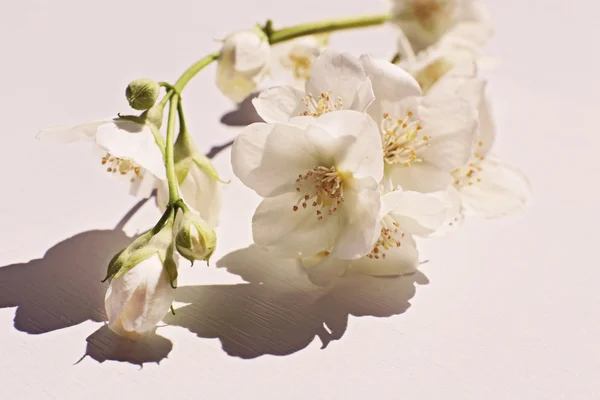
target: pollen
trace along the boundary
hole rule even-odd
[[[302,100],[306,108],[307,109],[301,114],[305,116],[310,116],[317,117],[324,114],[334,111],[343,109],[343,102],[341,97],[334,98],[330,91],[321,93],[316,99],[311,93],[303,97]]]
[[[143,171],[141,167],[136,163],[133,160],[121,158],[113,156],[109,153],[105,153],[107,154],[101,158],[101,164],[107,166],[106,171],[112,174],[117,174],[130,177],[130,181],[134,182],[139,179],[143,179]]]
[[[481,173],[483,169],[481,165],[485,159],[484,155],[476,151],[473,154],[469,162],[466,166],[459,168],[452,172],[455,188],[459,189],[468,186],[472,186],[482,182]],[[480,141],[476,144],[480,147],[484,146],[484,141]]]
[[[430,136],[424,135],[422,131],[424,130],[421,120],[416,116],[412,110],[407,110],[404,118],[392,118],[386,113],[383,114],[384,117],[381,123],[382,141],[384,155],[384,159],[387,164],[400,164],[409,167],[415,163],[423,161],[421,154],[426,148],[430,146]]]
[[[293,211],[298,211],[301,205],[303,209],[307,209],[309,205],[316,210],[316,216],[317,220],[323,220],[324,216],[328,216],[334,214],[344,202],[344,194],[343,190],[344,186],[342,175],[335,167],[329,167],[319,166],[308,170],[305,174],[300,174],[296,182],[296,192],[300,193],[297,203],[292,207]]]
[[[395,221],[392,217],[386,216],[382,221],[382,226],[380,235],[373,248],[367,257],[371,259],[385,259],[388,252],[393,249],[401,247],[402,243],[401,242],[405,235],[400,229],[399,223]]]

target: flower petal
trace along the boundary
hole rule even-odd
[[[400,164],[386,165],[386,174],[389,178],[392,187],[407,190],[425,193],[430,192],[434,192],[448,188],[452,184],[453,179],[450,173],[441,169],[434,165],[425,162],[414,164],[409,167]]]
[[[386,251],[385,256],[378,259],[367,257],[352,261],[350,265],[350,270],[361,273],[374,276],[396,276],[414,273],[417,269],[419,263],[418,254],[415,241],[410,234],[406,234],[402,240],[400,247],[395,247]]]
[[[232,162],[235,174],[247,185],[263,197],[273,196],[289,190],[295,190],[295,183],[298,176],[319,165],[323,152],[319,145],[328,142],[328,133],[320,130],[318,134],[314,134],[314,127],[304,130],[294,126],[278,124],[264,126],[259,126],[244,130],[235,141],[232,151]],[[314,140],[315,136],[322,138],[317,144]],[[253,133],[258,130],[261,134],[255,138]],[[271,129],[265,136],[263,131]]]
[[[166,272],[157,256],[153,256],[137,265],[121,277],[113,280],[106,295],[105,302],[110,328],[114,326],[117,330],[122,329],[128,332],[146,333],[151,331],[167,312],[174,298],[174,290],[171,286]]]
[[[422,152],[423,159],[429,163],[445,171],[451,172],[455,169],[464,166],[469,160],[473,153],[473,145],[476,140],[478,131],[478,123],[476,109],[467,101],[455,96],[427,96],[423,100],[418,112],[423,124],[423,134],[429,137],[429,146]]]
[[[99,127],[105,124],[112,124],[114,119],[105,119],[107,120],[96,121],[78,125],[66,127],[60,127],[44,129],[40,130],[36,136],[37,139],[46,140],[51,140],[63,143],[70,143],[79,140],[94,140]]]
[[[118,120],[116,119],[111,122],[100,126],[97,131],[96,138],[96,144],[115,157],[133,160],[142,167],[146,169],[160,179],[166,179],[165,167],[162,154],[156,142],[151,130],[147,125],[125,120]]]
[[[297,89],[287,86],[281,86],[268,89],[260,93],[258,97],[252,100],[252,102],[258,114],[265,122],[272,123],[274,122],[287,123],[289,119],[300,114],[304,107],[302,100],[304,93]]]
[[[451,209],[456,209],[456,204],[445,200],[441,197],[416,192],[406,191],[396,196],[395,207],[389,214],[401,225],[403,231],[414,235],[423,236],[427,236],[439,229],[448,220],[448,215]]]
[[[372,89],[370,81],[366,75],[359,60],[352,55],[345,53],[341,53],[330,50],[325,50],[315,61],[312,67],[311,76],[306,84],[306,93],[311,94],[316,97],[323,93],[331,92],[334,99],[338,97],[341,98],[344,109],[349,109],[362,112],[370,105],[375,98]]]
[[[371,177],[367,177],[359,180],[345,181],[344,196],[344,202],[342,207],[338,210],[344,214],[344,219],[340,221],[343,226],[339,235],[335,246],[332,251],[332,256],[341,259],[357,259],[369,253],[372,249],[376,230],[379,225],[379,214],[381,206],[381,200],[379,192],[379,186],[376,180]]]
[[[218,225],[220,209],[221,209],[221,184],[215,179],[210,177],[195,164],[192,164],[185,180],[179,185],[182,198],[188,206],[199,213],[199,214],[210,226],[215,227]]]
[[[376,121],[382,118],[383,112],[381,105],[381,101],[385,100],[390,101],[398,101],[407,96],[417,96],[421,95],[421,89],[415,78],[403,69],[385,60],[375,59],[367,55],[363,55],[360,59],[362,65],[371,82],[376,99],[369,107],[368,112]]]
[[[531,187],[526,177],[518,170],[492,158],[484,160],[480,165],[482,169],[478,174],[479,182],[475,182],[471,185],[467,185],[460,189],[464,209],[467,214],[488,218],[494,218],[522,213],[531,201]]]
[[[278,256],[295,258],[303,255],[308,256],[332,249],[340,229],[339,218],[336,214],[326,216],[323,220],[318,220],[315,210],[311,207],[306,208],[300,207],[295,212],[292,207],[298,204],[298,195],[294,192],[288,192],[275,197],[270,197],[263,200],[257,209],[253,217],[252,227],[254,242],[258,245],[273,250]]]
[[[355,111],[345,110],[330,113],[323,115],[316,120],[314,124],[320,127],[334,137],[349,136],[357,139],[341,150],[336,157],[336,163],[339,171],[352,172],[355,178],[372,177],[378,182],[383,178],[383,155],[380,132],[377,124],[369,115]]]

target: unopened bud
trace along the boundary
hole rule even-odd
[[[160,94],[160,87],[158,83],[153,80],[146,78],[140,78],[142,79],[137,79],[131,82],[126,89],[126,97],[131,107],[137,110],[147,110],[154,106]]]
[[[213,228],[197,214],[188,211],[181,216],[177,215],[175,244],[178,252],[185,258],[192,262],[196,260],[204,260],[208,261],[215,249],[216,245],[216,234]]]

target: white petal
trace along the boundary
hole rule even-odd
[[[423,159],[429,163],[443,170],[450,172],[457,168],[464,166],[469,160],[473,153],[473,145],[476,140],[478,131],[478,123],[476,109],[467,101],[455,96],[428,96],[424,98],[418,113],[422,119],[423,135],[429,136],[429,146],[422,153]]]
[[[293,211],[293,206],[299,204],[297,192],[290,192],[274,197],[264,199],[259,206],[254,214],[252,227],[254,240],[257,245],[271,249],[279,256],[295,258],[302,255],[309,256],[332,248],[338,235],[340,228],[338,215],[325,216],[322,220],[318,220],[315,209],[309,205],[307,208],[299,207],[297,211]]]
[[[255,145],[254,138],[251,132],[243,131],[235,141],[232,156],[232,163],[234,167],[234,172],[246,185],[254,190],[263,197],[273,196],[289,190],[295,190],[296,179],[300,175],[317,166],[322,165],[321,160],[323,152],[319,145],[327,142],[328,137],[327,132],[321,131],[317,134],[313,133],[314,129],[303,130],[293,126],[278,124],[273,124],[271,131],[266,135],[259,164],[252,170],[239,171],[238,159],[244,160],[248,157],[246,152],[250,153],[252,164],[257,161],[255,152],[259,144]],[[318,143],[314,141],[315,136],[323,138]],[[240,163],[248,166],[249,162],[244,161]],[[257,141],[263,141],[262,136],[257,138]]]
[[[389,213],[400,225],[405,232],[415,235],[426,236],[432,233],[438,229],[447,221],[449,210],[453,208],[454,203],[445,201],[437,196],[422,194],[422,193],[406,191],[401,193],[401,196],[397,196],[396,208]]]
[[[496,132],[496,128],[493,116],[493,112],[490,100],[487,95],[485,95],[478,109],[479,123],[479,133],[478,144],[476,150],[481,156],[486,156],[489,152],[495,142]]]
[[[493,218],[522,213],[531,200],[531,187],[526,177],[519,171],[494,159],[486,159],[479,166],[483,169],[478,174],[479,182],[475,182],[471,185],[465,185],[460,191],[466,213],[482,217]]]
[[[334,99],[341,98],[344,108],[362,112],[368,107],[375,98],[372,89],[370,81],[366,75],[359,60],[355,57],[346,53],[340,53],[330,50],[325,50],[315,61],[312,68],[311,75],[306,84],[306,93],[317,97],[322,93],[331,92]]]
[[[342,212],[344,217],[341,222],[343,226],[337,240],[337,242],[332,252],[332,256],[341,259],[357,259],[367,254],[372,250],[373,240],[379,221],[379,214],[381,206],[381,202],[378,183],[371,176],[360,180],[345,181],[344,194],[345,201],[338,211]]]
[[[374,59],[367,55],[363,55],[360,59],[362,65],[371,82],[376,99],[374,103],[368,109],[369,114],[376,120],[381,119],[383,114],[380,103],[384,100],[398,101],[407,96],[417,96],[421,95],[421,90],[419,85],[415,79],[407,72],[403,69],[393,64],[386,60]]]
[[[246,31],[233,34],[229,40],[234,41],[235,61],[235,70],[242,72],[246,72],[259,70],[265,67],[269,63],[270,48],[269,44],[257,34],[251,31]]]
[[[151,130],[147,125],[125,120],[115,120],[111,123],[105,124],[98,128],[96,138],[96,144],[115,157],[133,160],[147,170],[160,179],[166,179],[165,167],[162,154],[155,140]]]
[[[266,122],[270,123],[274,122],[287,123],[290,118],[298,115],[304,106],[302,102],[303,92],[292,87],[284,86],[267,89],[259,94],[258,98],[251,100],[259,116]]]
[[[352,172],[355,178],[372,177],[378,182],[383,178],[383,155],[380,132],[377,124],[371,117],[366,114],[354,111],[347,110],[334,112],[323,115],[316,120],[315,125],[321,127],[334,137],[349,136],[357,139],[342,149],[335,157],[335,162],[339,171]]]
[[[445,190],[453,181],[452,175],[448,172],[428,163],[416,163],[407,168],[401,164],[395,164],[390,166],[386,166],[386,172],[393,187],[399,187],[405,190],[420,192],[424,193]]]
[[[52,128],[40,130],[36,136],[36,138],[43,140],[51,140],[63,143],[70,143],[79,140],[94,140],[99,127],[105,124],[112,124],[114,120],[112,119],[105,119],[107,120],[96,121],[74,126]]]
[[[192,164],[185,180],[179,185],[182,198],[193,210],[197,211],[200,215],[210,226],[215,227],[218,225],[220,209],[221,209],[221,184],[215,179],[210,177],[195,164]]]
[[[255,169],[259,167],[265,150],[265,145],[267,137],[276,126],[272,124],[260,123],[253,123],[242,130],[233,143],[231,153],[231,161],[234,174],[243,182],[247,185],[248,177]]]
[[[401,241],[400,247],[396,247],[385,251],[385,257],[380,257],[379,259],[366,257],[351,262],[349,270],[373,276],[396,276],[414,273],[417,269],[419,261],[418,258],[418,251],[414,240],[411,235],[405,233],[405,237]]]
[[[157,256],[153,257],[139,264],[121,277],[112,281],[105,299],[106,309],[110,327],[121,328],[129,332],[146,333],[152,330],[155,326],[167,312],[174,298],[174,290],[171,286],[166,272]]]

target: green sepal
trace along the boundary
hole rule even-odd
[[[172,242],[167,249],[163,262],[163,266],[165,269],[169,278],[172,288],[176,289],[177,287],[175,283],[178,276],[177,264],[174,257],[175,252],[175,248]]]
[[[197,150],[187,130],[183,130],[179,134],[174,146],[174,156],[175,170],[179,185],[185,180],[193,163],[210,177],[222,183],[229,183],[229,181],[224,181],[219,177],[218,173],[212,164],[209,158]]]
[[[107,276],[111,276],[114,278],[119,278],[138,264],[154,255],[158,250],[154,247],[148,245],[153,236],[150,231],[142,235],[129,246],[120,253],[117,257],[113,259],[109,265],[109,271]]]

